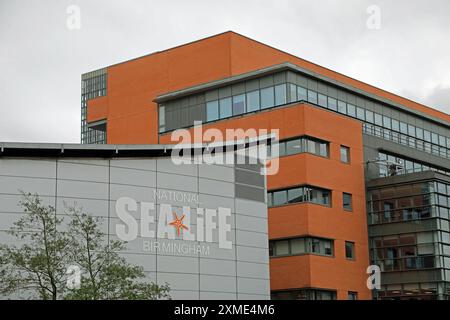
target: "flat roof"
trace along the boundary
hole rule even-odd
[[[222,146],[228,148],[226,151],[242,149],[242,147],[247,148],[257,143],[266,143],[274,139],[274,135],[268,135],[259,137],[242,140],[228,141],[221,143],[217,143],[209,144],[205,143],[201,144],[74,144],[70,143],[66,144],[54,143],[30,143],[0,142],[0,158],[5,157],[95,157],[99,158],[134,157],[166,157],[170,156],[172,150],[204,150],[215,147],[217,148]]]

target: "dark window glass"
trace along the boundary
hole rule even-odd
[[[353,292],[349,291],[348,294],[348,300],[358,300],[357,292]]]
[[[293,189],[289,189],[288,192],[288,203],[296,203],[303,202],[303,188],[295,188]]]
[[[311,103],[317,104],[317,92],[310,90],[308,90],[308,102],[312,102]]]
[[[386,116],[383,116],[383,126],[386,128],[391,129],[391,118]]]
[[[238,115],[242,114],[246,112],[245,96],[246,95],[243,94],[239,95],[233,96],[233,115]]]
[[[343,114],[347,114],[347,104],[344,102],[339,100],[338,103],[338,112]]]
[[[399,122],[398,120],[392,119],[392,129],[398,132],[399,130],[400,132]]]
[[[341,146],[340,148],[340,152],[341,162],[348,163],[350,163],[350,150],[349,148],[345,146]]]
[[[357,118],[361,120],[365,120],[365,109],[357,107]]]
[[[286,142],[286,154],[288,155],[297,154],[301,152],[301,139],[294,139],[296,140],[291,140]]]
[[[212,101],[207,103],[206,105],[207,111],[207,121],[213,121],[218,119],[219,117],[219,104],[217,100],[216,101]]]
[[[293,84],[289,84],[289,102],[293,102],[297,101],[297,86]]]
[[[281,105],[286,104],[286,85],[284,84],[280,85],[275,86],[275,105]]]
[[[322,94],[318,94],[318,104],[323,107],[327,108],[328,104],[327,103],[327,96],[326,96]]]
[[[329,97],[328,98],[328,108],[332,110],[337,111],[337,100],[333,98]]]
[[[351,211],[352,211],[352,195],[348,193],[343,193],[343,206],[344,210]]]
[[[219,102],[220,106],[220,118],[224,118],[231,117],[232,115],[232,100],[230,96],[229,98],[225,98],[220,100]]]
[[[286,204],[287,200],[287,195],[286,190],[281,190],[283,191],[277,191],[273,193],[273,205],[276,206]]]
[[[374,118],[374,113],[372,111],[366,110],[366,121],[373,124],[375,123]]]
[[[269,108],[274,106],[274,89],[273,87],[269,87],[261,90],[261,109]]]
[[[355,106],[351,104],[347,104],[347,114],[352,117],[356,117],[356,106]]]
[[[408,128],[406,123],[402,122],[400,122],[400,132],[404,134],[408,134]]]
[[[256,111],[260,109],[260,101],[259,90],[255,90],[257,91],[248,92],[247,95],[247,112],[251,112]]]
[[[305,88],[301,87],[297,87],[297,99],[303,101],[307,101],[307,90]]]
[[[381,115],[377,113],[374,114],[375,118],[375,124],[379,126],[383,126],[383,124],[382,115]]]
[[[354,248],[354,243],[352,242],[346,241],[345,244],[345,254],[347,259],[352,259],[352,261],[355,257]]]

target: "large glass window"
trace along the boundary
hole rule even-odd
[[[260,109],[260,94],[259,90],[255,90],[257,91],[248,92],[247,95],[247,112],[251,112],[256,111]]]
[[[297,86],[293,84],[289,84],[289,102],[293,102],[297,101]]]
[[[220,108],[220,118],[227,118],[232,116],[232,100],[230,96],[229,98],[225,98],[220,100],[219,102]]]
[[[307,101],[307,90],[305,88],[301,87],[297,87],[297,92],[298,100],[301,101]]]
[[[331,192],[332,191],[315,187],[305,186],[298,187],[275,191],[269,191],[268,196],[271,200],[271,206],[279,206],[291,203],[309,202],[327,206],[331,206]]]
[[[338,112],[343,114],[347,114],[347,104],[345,102],[338,100]]]
[[[286,142],[286,154],[288,155],[297,154],[301,152],[302,152],[301,145],[301,139],[293,139],[295,140],[290,140]]]
[[[309,254],[315,254],[327,256],[333,256],[334,252],[334,240],[312,237],[299,237],[297,238],[283,239],[277,240],[273,240],[269,241],[269,246],[270,250],[269,252],[271,257],[284,256],[294,255]]]
[[[347,104],[347,114],[352,117],[356,117],[356,106],[355,106],[351,104]]]
[[[270,88],[265,88],[261,90],[261,109],[269,108],[274,106],[274,88],[272,87],[268,87]]]
[[[233,96],[233,115],[239,115],[245,113],[246,111],[245,95],[243,94],[239,95]]]
[[[323,107],[326,108],[328,107],[327,98],[328,97],[322,94],[318,94],[318,104]]]
[[[219,104],[217,100],[215,101],[207,102],[206,106],[207,116],[207,121],[213,121],[219,119]]]
[[[317,102],[317,92],[316,92],[312,90],[308,90],[308,102],[315,104],[317,104],[318,100]]]
[[[281,105],[286,104],[286,85],[284,84],[280,85],[275,86],[275,105]]]
[[[328,108],[334,111],[337,111],[337,100],[333,98],[329,97],[328,98]]]

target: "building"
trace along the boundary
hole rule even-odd
[[[177,165],[171,160],[171,145],[91,145],[0,143],[0,244],[18,243],[16,239],[5,232],[24,214],[23,208],[18,205],[22,197],[20,191],[39,195],[44,204],[54,206],[59,217],[64,218],[68,208],[75,207],[85,212],[101,218],[101,228],[106,241],[121,239],[128,242],[127,249],[121,253],[129,262],[143,267],[147,278],[159,284],[169,283],[171,298],[176,299],[270,299],[269,266],[265,177],[257,164],[185,164]],[[180,218],[184,228],[178,229],[170,223]],[[132,226],[130,219],[136,222],[137,229]]]
[[[271,292],[274,299],[371,299],[373,293],[366,287],[367,267],[372,263],[381,267],[381,289],[373,295],[378,298],[423,298],[444,299],[449,297],[450,284],[448,187],[444,188],[450,169],[450,115],[361,82],[233,32],[226,32],[221,34],[104,68],[82,75],[82,143],[172,143],[171,132],[182,127],[191,130],[195,121],[202,121],[205,128],[280,129],[280,169],[278,174],[268,177],[268,188]],[[416,191],[430,200],[410,198]],[[405,196],[413,200],[406,203],[400,200]]]

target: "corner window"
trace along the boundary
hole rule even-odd
[[[355,246],[354,242],[345,241],[345,252],[346,258],[350,260],[354,260],[355,258],[355,250],[354,246]]]
[[[308,102],[315,104],[317,104],[317,92],[310,90],[308,90]]]
[[[341,146],[340,149],[340,154],[341,162],[346,163],[350,163],[350,148],[345,146]]]
[[[297,97],[299,101],[307,101],[307,90],[305,88],[301,87],[297,87]]]
[[[348,211],[352,211],[352,195],[348,193],[343,193],[343,209]]]

